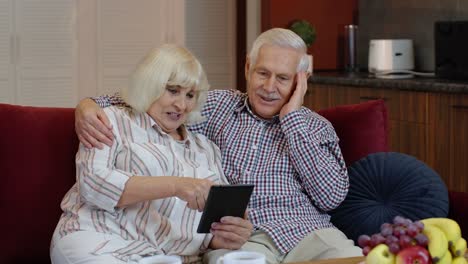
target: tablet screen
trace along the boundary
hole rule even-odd
[[[237,185],[213,185],[210,190],[199,225],[197,231],[199,233],[209,233],[212,222],[219,222],[222,217],[227,216],[234,216],[243,218],[253,190],[255,186],[252,184],[241,184]]]

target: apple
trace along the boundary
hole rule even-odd
[[[431,258],[429,253],[424,247],[418,246],[411,246],[402,250],[397,254],[396,259],[396,264],[427,264],[431,263]]]
[[[395,255],[390,252],[388,246],[385,244],[379,244],[370,251],[366,257],[366,264],[394,264],[395,260]]]

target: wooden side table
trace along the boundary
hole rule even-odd
[[[361,256],[363,257],[352,257],[346,258],[330,259],[320,260],[301,262],[296,262],[290,264],[360,264],[360,263],[364,264],[365,258],[365,257]],[[465,255],[465,257],[468,261],[468,250]]]
[[[346,258],[332,259],[318,260],[302,262],[294,262],[294,264],[357,264],[361,262],[364,262],[365,258],[366,257],[360,256],[362,257],[352,257]]]

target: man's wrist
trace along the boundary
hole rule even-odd
[[[303,119],[303,114],[299,111],[292,111],[284,116],[283,118],[280,118],[281,126],[283,132],[287,135],[291,133],[296,133],[299,131],[304,129],[304,125],[305,123]]]

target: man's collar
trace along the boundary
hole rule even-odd
[[[275,115],[273,118],[269,119],[265,119],[261,117],[254,113],[250,105],[248,100],[248,96],[245,96],[245,98],[243,102],[239,107],[234,110],[238,113],[244,110],[248,112],[251,116],[255,118],[255,119],[264,123],[271,124],[279,122],[279,115]]]

